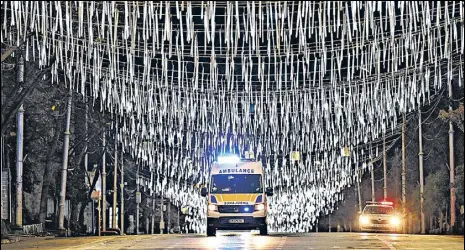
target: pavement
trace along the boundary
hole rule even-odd
[[[51,237],[24,238],[19,242],[1,245],[2,250],[25,249],[106,249],[110,250],[125,249],[244,249],[342,249],[464,249],[464,236],[423,235],[385,234],[369,233],[323,233],[291,234],[271,233],[267,236],[261,236],[256,232],[226,232],[218,231],[216,238],[198,234],[168,235],[135,235],[98,237],[94,236],[86,237],[55,238]]]

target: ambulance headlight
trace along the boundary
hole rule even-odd
[[[394,216],[390,219],[390,223],[392,226],[396,226],[400,225],[400,219],[398,217]]]
[[[211,204],[209,205],[208,206],[208,210],[211,211],[217,211],[217,205]]]
[[[265,209],[265,204],[256,204],[255,207],[255,211],[261,211]]]
[[[360,216],[359,220],[360,224],[365,225],[369,223],[369,218],[367,216],[361,215],[363,216]]]

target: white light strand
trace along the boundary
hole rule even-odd
[[[27,41],[26,60],[34,60],[44,67],[54,58],[53,81],[58,81],[58,71],[64,71],[76,91],[100,104],[100,110],[119,115],[121,127],[119,136],[125,147],[141,165],[156,172],[153,180],[156,193],[161,191],[177,205],[190,207],[188,218],[190,229],[199,232],[205,231],[205,202],[191,183],[205,183],[211,162],[220,154],[228,150],[244,156],[246,150],[253,150],[258,159],[263,159],[267,174],[266,184],[275,188],[270,219],[273,230],[299,232],[311,230],[320,215],[331,213],[338,202],[344,198],[342,191],[361,179],[354,166],[360,166],[363,173],[376,156],[369,144],[380,140],[383,134],[397,133],[400,125],[398,119],[400,113],[412,111],[429,102],[447,82],[457,77],[460,85],[463,81],[463,3],[455,2],[444,5],[437,2],[331,2],[196,2],[82,2],[38,1],[34,2],[2,1],[3,24],[1,28],[1,42],[11,46],[20,44],[29,32],[35,35]],[[289,157],[292,151],[299,151],[304,158],[294,163]],[[351,157],[341,157],[340,149],[348,146]]]

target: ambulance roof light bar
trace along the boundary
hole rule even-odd
[[[236,164],[240,162],[242,160],[236,155],[221,155],[223,156],[218,156],[218,163],[221,164]]]

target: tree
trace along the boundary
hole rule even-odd
[[[456,190],[455,188],[456,196],[456,202],[461,205],[464,205],[464,165],[462,164],[457,166],[456,167],[455,180]]]
[[[453,123],[463,132],[464,132],[464,105],[462,102],[457,109],[448,111],[442,110],[441,110],[439,114],[439,118],[444,121],[447,122],[451,121]]]
[[[424,192],[425,202],[425,207],[426,213],[432,215],[439,216],[439,214],[444,208],[448,206],[448,198],[450,194],[448,186],[444,184],[448,182],[449,178],[449,174],[446,166],[443,166],[435,172],[428,175],[425,182],[425,188]]]

